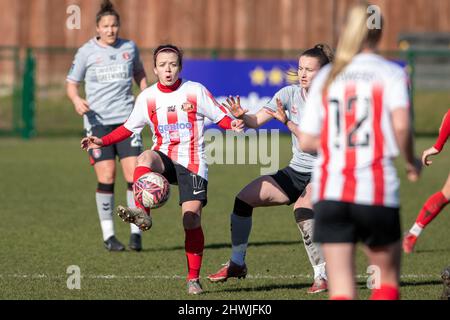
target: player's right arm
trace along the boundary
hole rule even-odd
[[[101,138],[94,136],[86,137],[81,140],[81,148],[87,151],[91,149],[96,149],[114,144],[122,141],[128,138],[134,134],[132,133],[140,134],[142,130],[147,123],[146,117],[147,99],[146,91],[143,91],[136,100],[135,105],[131,114],[126,122],[122,125],[117,128],[107,135]]]
[[[247,114],[249,109],[242,109],[240,102],[240,98],[241,97],[237,96],[235,101],[235,98],[231,96],[227,99],[227,103],[221,104],[230,111],[230,112],[235,118],[243,120],[246,126],[250,128],[257,128],[263,125],[270,120],[273,119],[273,115],[268,114],[264,108],[260,110],[255,114]]]
[[[80,97],[79,92],[79,86],[80,82],[84,80],[86,72],[87,59],[87,55],[85,52],[84,47],[80,48],[75,56],[72,66],[67,76],[66,81],[66,91],[67,95],[72,102],[77,113],[82,116],[90,110],[88,102],[84,99]]]
[[[67,95],[72,102],[74,106],[76,112],[81,116],[88,112],[90,110],[88,102],[84,99],[79,96],[79,84],[73,82],[67,81],[66,88]]]

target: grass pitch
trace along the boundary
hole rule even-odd
[[[203,225],[206,242],[201,277],[206,294],[198,297],[187,296],[185,287],[186,263],[184,252],[184,235],[178,203],[178,189],[173,187],[170,201],[162,208],[154,211],[154,227],[143,236],[144,251],[140,252],[109,253],[104,249],[95,204],[96,179],[85,153],[79,150],[79,138],[39,138],[29,141],[3,137],[0,141],[0,178],[0,219],[1,249],[0,270],[0,299],[256,299],[327,299],[327,294],[309,295],[305,292],[312,282],[312,271],[293,218],[292,207],[259,208],[254,211],[253,227],[247,258],[249,277],[244,280],[231,280],[222,284],[211,284],[205,279],[207,274],[216,271],[230,256],[230,235],[229,216],[236,193],[259,174],[259,165],[214,165],[210,167],[209,202],[203,213]],[[450,263],[450,243],[448,236],[450,221],[447,207],[424,232],[418,242],[416,253],[402,257],[402,298],[407,299],[437,299],[441,291],[440,271]],[[415,184],[405,182],[403,170],[398,170],[402,181],[402,222],[404,231],[411,226],[422,204],[429,196],[441,188],[448,174],[449,152],[445,149],[431,167],[424,170],[422,180]],[[358,250],[357,261],[359,298],[367,298],[370,293],[366,286],[366,262],[361,250]],[[79,266],[81,271],[81,290],[67,289],[67,268],[72,265]],[[290,157],[290,137],[281,137],[280,150],[281,166],[286,165]],[[124,204],[126,187],[119,169],[116,185],[116,204]],[[116,218],[116,233],[121,242],[128,243],[130,226]],[[434,144],[433,138],[417,139],[417,151]]]

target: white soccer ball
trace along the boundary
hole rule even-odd
[[[158,173],[151,172],[141,176],[133,185],[134,196],[135,200],[146,208],[153,209],[159,208],[165,204],[169,198],[170,194],[170,185],[168,181],[165,177]]]

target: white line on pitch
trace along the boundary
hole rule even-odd
[[[112,274],[96,275],[85,275],[81,274],[81,278],[94,279],[103,279],[107,280],[114,279],[163,279],[167,280],[174,279],[184,279],[186,276],[176,275],[116,275]],[[0,278],[19,278],[29,279],[27,278],[36,279],[65,279],[69,275],[59,275],[37,274],[5,274],[7,275],[0,274]],[[258,274],[252,275],[247,275],[247,279],[293,279],[300,278],[311,279],[314,277],[308,274],[288,275],[262,275]],[[440,278],[440,274],[405,274],[400,276],[403,279],[411,279]],[[356,278],[368,278],[368,275],[356,275]]]

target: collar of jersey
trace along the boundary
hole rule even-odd
[[[158,89],[163,92],[166,93],[170,93],[176,91],[180,86],[182,82],[182,79],[178,79],[174,84],[170,86],[166,86],[162,84],[159,81],[157,84]]]

